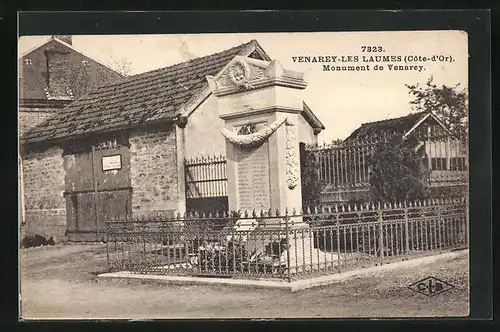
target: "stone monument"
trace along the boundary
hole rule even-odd
[[[246,211],[250,214],[254,211],[259,215],[261,211],[279,211],[282,216],[288,209],[290,216],[292,210],[301,211],[302,197],[300,176],[299,137],[299,118],[303,109],[303,92],[307,85],[303,73],[284,69],[278,61],[264,61],[251,58],[237,56],[216,76],[206,77],[217,100],[220,117],[224,122],[223,134],[226,139],[226,147],[229,211]],[[281,258],[282,263],[289,252],[293,262],[299,255],[307,265],[313,260],[324,259],[323,253],[312,247],[312,231],[299,215],[290,217],[288,225],[276,217],[272,222],[257,226],[254,219],[246,219],[242,216],[236,225],[238,230],[279,229],[287,229],[295,235],[289,237],[290,247]],[[260,249],[274,239],[268,238],[260,242]]]

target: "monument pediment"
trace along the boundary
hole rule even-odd
[[[241,56],[236,56],[217,76],[207,76],[207,79],[214,94],[218,96],[246,91],[274,85],[278,85],[303,89],[307,86],[302,73],[284,69],[281,64],[277,60],[269,61],[260,60]]]

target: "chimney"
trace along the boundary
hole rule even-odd
[[[72,100],[73,96],[70,87],[69,81],[70,71],[70,65],[69,52],[64,50],[50,49],[46,49],[45,53],[47,64],[47,81],[46,94],[48,99]]]
[[[72,45],[72,35],[54,35],[53,38],[56,38],[70,45]]]

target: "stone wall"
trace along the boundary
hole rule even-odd
[[[28,108],[26,109],[20,109],[18,116],[19,134],[22,135],[28,130],[41,123],[50,117],[56,114],[57,109],[36,109]]]
[[[151,129],[136,131],[132,132],[129,139],[130,147],[130,175],[132,190],[132,211],[134,215],[139,215],[143,213],[165,212],[169,212],[177,210],[179,202],[179,196],[177,180],[177,160],[175,134],[175,129],[171,127],[169,128]]]
[[[59,241],[64,240],[66,228],[66,202],[63,196],[65,183],[64,178],[65,174],[63,164],[62,149],[58,147],[44,148],[46,149],[27,152],[24,156],[22,166],[23,172],[25,215],[25,223],[22,232],[24,234],[39,234],[46,237],[54,237],[55,241]]]
[[[216,96],[210,95],[190,116],[186,127],[185,154],[186,159],[192,158],[198,156],[204,156],[202,157],[217,155],[217,156],[226,154],[225,140],[221,133],[224,124],[222,118],[220,120]]]

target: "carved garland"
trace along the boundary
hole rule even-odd
[[[296,138],[294,125],[288,121],[285,122],[286,130],[286,166],[285,170],[286,174],[286,182],[289,189],[293,189],[299,184],[300,170],[299,159],[296,152]]]
[[[241,127],[238,132],[238,135],[246,135],[256,133],[257,131],[255,124],[248,124]]]
[[[286,150],[286,158],[285,162],[286,166],[285,170],[287,187],[292,190],[298,185],[300,176],[300,170],[299,159],[297,155],[296,145],[297,145],[294,125],[285,118],[280,121],[276,121],[259,131],[254,131],[256,130],[254,125],[245,125],[236,133],[230,131],[224,128],[222,131],[223,136],[231,142],[231,143],[243,148],[247,148],[256,147],[262,144],[284,123],[286,127],[286,140],[285,144]]]
[[[256,147],[262,144],[287,120],[285,119],[280,121],[276,121],[269,125],[259,131],[253,133],[247,134],[241,134],[235,133],[224,128],[222,131],[222,135],[231,142],[231,143],[241,147]]]

